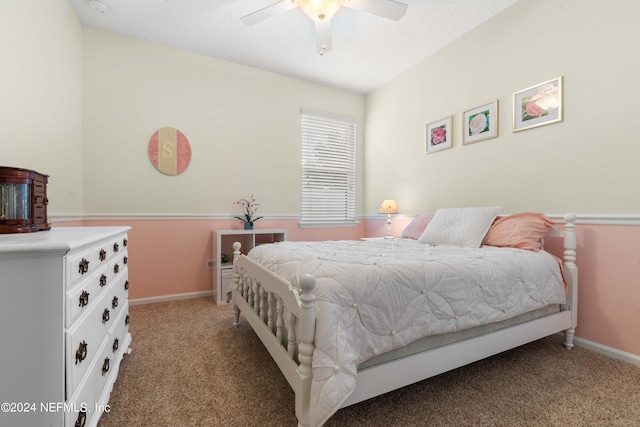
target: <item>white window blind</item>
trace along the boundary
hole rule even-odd
[[[355,119],[302,110],[302,217],[301,226],[328,226],[355,222],[355,171],[356,123]]]

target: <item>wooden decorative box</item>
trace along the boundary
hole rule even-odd
[[[31,170],[0,166],[0,234],[35,232],[50,229],[47,214],[47,206],[48,202],[46,189],[49,176]]]

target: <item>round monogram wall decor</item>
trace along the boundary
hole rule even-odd
[[[178,175],[185,171],[189,165],[191,158],[191,148],[188,140],[184,134],[175,128],[165,127],[156,131],[150,139],[148,148],[150,160],[156,169],[161,172],[168,175]]]

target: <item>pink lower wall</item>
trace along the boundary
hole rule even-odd
[[[636,226],[587,225],[577,226],[578,252],[577,264],[579,268],[579,311],[577,335],[585,339],[635,354],[640,356],[640,253],[637,246],[640,241],[640,227]]]
[[[640,226],[578,224],[576,228],[577,246],[577,263],[579,270],[578,321],[576,336],[600,344],[640,356],[640,338],[638,327],[640,323],[640,253],[637,249],[637,244],[640,240]],[[550,252],[561,253],[561,249],[550,242],[547,246]]]
[[[640,253],[637,249],[637,244],[640,240],[640,226],[578,224],[576,228],[577,240],[577,264],[579,268],[579,303],[577,337],[640,356],[640,341],[638,333],[640,322]],[[149,220],[97,221],[87,220],[82,223],[89,226],[110,225],[127,225],[132,227],[130,234],[130,299],[136,299],[208,291],[212,289],[212,270],[205,270],[206,260],[212,257],[212,231],[218,229],[240,228],[240,222],[232,220]],[[296,220],[262,220],[256,224],[256,228],[287,228],[289,240],[319,240],[358,239],[362,237],[383,236],[387,233],[385,219],[375,220],[362,220],[360,226],[347,228],[301,229]],[[393,220],[392,231],[398,237],[409,219],[398,218]],[[550,251],[561,254],[561,248],[550,246]],[[53,226],[80,225],[71,223],[61,223]]]
[[[53,226],[130,226],[129,239],[129,255],[130,259],[129,276],[130,286],[129,295],[130,299],[138,299],[199,292],[212,291],[212,270],[206,270],[206,261],[212,258],[212,231],[219,229],[240,229],[242,224],[236,220],[215,220],[169,219],[147,220],[86,220],[82,223],[60,223]],[[358,239],[364,236],[364,225],[342,228],[318,228],[306,229],[300,228],[297,220],[262,220],[255,223],[256,229],[275,228],[286,228],[288,240],[317,240]]]

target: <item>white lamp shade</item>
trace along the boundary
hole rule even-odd
[[[399,212],[399,209],[397,204],[395,200],[390,199],[388,200],[384,200],[381,205],[379,211],[379,213],[391,214],[395,214]]]

